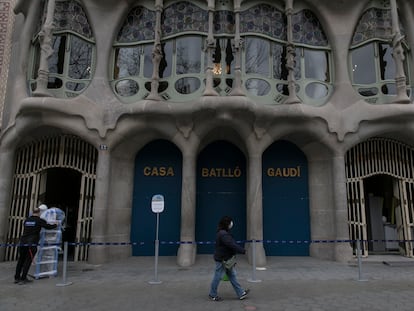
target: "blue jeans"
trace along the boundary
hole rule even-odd
[[[211,286],[209,295],[213,297],[217,297],[217,290],[220,282],[226,270],[224,266],[221,262],[215,261],[215,271],[213,279],[211,283]],[[237,280],[235,267],[234,267],[229,270],[227,270],[227,275],[231,284],[233,287],[238,297],[239,297],[243,294],[244,290],[240,285]]]

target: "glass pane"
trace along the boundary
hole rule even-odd
[[[280,83],[276,85],[276,88],[278,92],[284,95],[288,96],[289,94],[288,85],[286,84],[282,84]]]
[[[201,58],[202,44],[201,37],[183,37],[176,40],[176,74],[197,73],[201,73]]]
[[[117,79],[134,76],[138,76],[140,72],[141,48],[142,47],[138,47],[124,48],[117,48],[115,52],[115,58],[114,79]]]
[[[329,81],[328,54],[324,51],[319,51],[315,50],[305,49],[304,52],[305,70],[305,74],[306,78],[314,79],[326,82],[330,82]]]
[[[286,67],[286,50],[285,46],[279,44],[273,43],[272,45],[272,49],[273,71],[273,77],[276,79],[283,80],[287,80],[288,75],[288,71]]]
[[[52,45],[53,50],[53,54],[49,57],[48,62],[49,72],[52,73],[56,73],[61,74],[63,73],[64,63],[65,54],[66,42],[66,36],[53,36]]]
[[[133,80],[122,80],[124,81],[120,81],[116,84],[115,89],[118,94],[125,97],[134,95],[138,92],[139,88],[137,82]]]
[[[34,50],[32,75],[32,79],[37,79],[39,67],[40,61],[40,46],[39,42],[36,41],[35,45],[34,46]]]
[[[226,45],[225,56],[226,68],[225,72],[226,74],[230,74],[234,72],[234,64],[235,66],[234,57],[234,52],[232,46],[231,39],[227,39]]]
[[[375,61],[374,46],[373,44],[369,44],[356,49],[351,52],[352,66],[353,81],[357,84],[370,84],[376,82],[375,65]]]
[[[396,75],[396,71],[394,59],[393,60],[392,53],[393,49],[392,48],[389,44],[379,44],[379,56],[381,80],[395,79]]]
[[[397,95],[397,91],[396,86],[394,83],[388,83],[384,85],[381,88],[382,93],[386,95]]]
[[[307,95],[308,96],[314,99],[320,99],[327,96],[328,94],[328,89],[326,85],[319,83],[318,83],[314,82],[316,83],[311,83],[307,85],[305,90]]]
[[[47,88],[54,89],[58,89],[62,87],[63,85],[63,81],[61,79],[54,77],[49,77],[48,79],[48,83]]]
[[[69,90],[74,91],[78,91],[78,92],[82,90],[86,87],[86,85],[85,83],[81,83],[67,82],[66,84],[66,88]]]
[[[161,78],[165,78],[171,76],[172,69],[173,49],[173,44],[172,40],[167,42],[163,42],[161,45],[161,49],[163,54],[163,57],[160,62],[159,69],[159,77]]]
[[[246,40],[245,65],[245,72],[248,74],[260,74],[265,76],[269,76],[269,55],[270,47],[268,42],[262,39],[249,37]]]
[[[370,96],[374,96],[378,94],[378,89],[374,87],[372,88],[359,88],[358,91],[360,95],[368,97]]]
[[[69,73],[69,77],[76,79],[89,79],[91,75],[92,54],[93,48],[91,44],[75,36],[70,36],[71,40],[70,48],[71,46],[70,54]]]
[[[145,45],[144,48],[144,77],[149,78],[151,78],[153,73],[153,69],[152,56],[153,45],[152,44],[150,45]]]
[[[259,79],[248,79],[245,84],[245,86],[249,93],[256,96],[262,96],[267,95],[270,91],[270,85],[267,81]]]
[[[302,48],[296,48],[295,51],[295,57],[294,72],[295,80],[300,80],[302,76],[302,66],[301,62],[302,54]]]
[[[182,94],[190,94],[198,90],[200,86],[200,80],[196,78],[183,78],[176,81],[175,85],[176,91]]]

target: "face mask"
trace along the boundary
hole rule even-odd
[[[232,229],[233,225],[233,221],[231,221],[229,225],[229,229]]]

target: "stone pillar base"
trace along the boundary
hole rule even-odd
[[[177,257],[177,264],[182,267],[187,267],[192,265],[195,263],[196,255],[196,251],[197,249],[196,244],[181,244],[178,250]]]
[[[335,261],[342,262],[347,262],[353,259],[353,252],[352,248],[349,243],[338,243],[336,244],[335,245]]]
[[[103,245],[102,246],[96,245],[89,247],[88,254],[88,263],[93,264],[101,264],[107,262],[107,247]],[[101,243],[105,242],[105,238],[104,237],[98,238],[95,237],[93,240],[94,243]]]

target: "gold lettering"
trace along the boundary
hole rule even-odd
[[[170,176],[174,176],[174,168],[172,167],[152,167],[146,166],[145,168],[144,166],[143,172],[144,176],[157,176],[161,177]]]
[[[167,171],[167,176],[174,176],[174,171],[172,167],[169,167]]]
[[[278,168],[268,168],[267,171],[267,176],[274,177],[301,177],[300,166],[296,166],[298,167]]]

